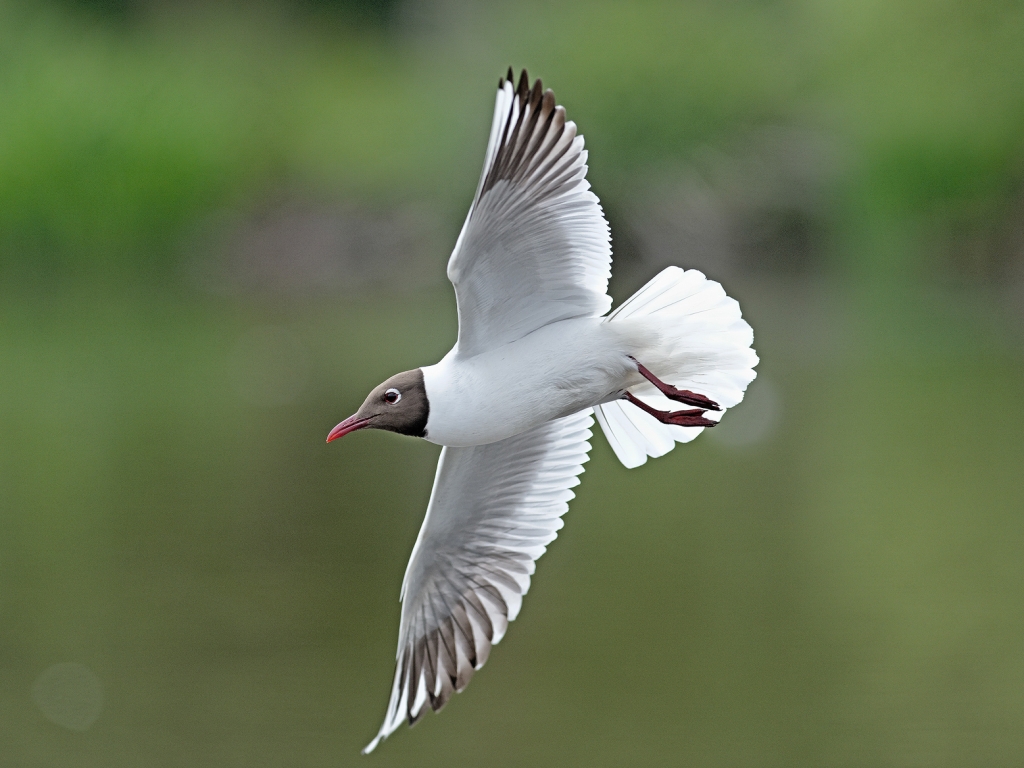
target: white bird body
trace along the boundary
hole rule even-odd
[[[559,321],[541,328],[516,341],[468,358],[459,354],[457,346],[437,364],[422,368],[430,409],[425,438],[432,443],[455,447],[482,445],[508,438],[544,423],[620,397],[627,388],[644,382],[630,356],[642,360],[652,338],[641,323],[608,323],[598,316]]]
[[[356,413],[333,429],[327,441],[367,426],[418,436],[443,446],[427,511],[401,586],[402,609],[395,675],[385,720],[366,753],[406,721],[414,724],[428,709],[439,710],[480,669],[519,611],[538,558],[556,535],[590,451],[591,428],[595,416],[619,460],[633,468],[695,437],[741,400],[759,359],[750,347],[754,336],[735,301],[698,271],[667,267],[612,313],[607,288],[611,262],[609,229],[598,200],[589,188],[583,139],[539,79],[531,90],[524,71],[517,90],[510,77],[500,82],[483,172],[467,219],[447,266],[459,307],[459,337],[453,349],[437,364],[395,375],[373,390]],[[676,402],[696,407],[676,411]]]

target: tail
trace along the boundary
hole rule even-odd
[[[668,267],[609,315],[604,322],[644,321],[651,326],[651,334],[658,339],[656,349],[642,363],[663,381],[709,397],[720,405],[723,411],[708,411],[704,416],[717,421],[725,409],[737,405],[756,374],[753,370],[759,359],[752,348],[753,330],[742,318],[738,303],[727,296],[719,283],[709,280],[699,271]],[[595,415],[615,453],[628,469],[644,464],[648,456],[659,457],[672,450],[676,442],[690,442],[705,428],[665,425],[623,399],[595,406]],[[659,410],[678,410],[680,406],[662,395],[656,388],[646,383],[629,389],[633,395]]]

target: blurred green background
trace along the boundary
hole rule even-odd
[[[1024,758],[1024,3],[997,0],[471,3],[464,0],[352,0],[235,4],[149,0],[0,1],[0,766],[544,766],[1020,766]],[[600,435],[560,537],[541,561],[523,611],[485,669],[442,715],[397,733],[368,759],[358,754],[382,720],[392,674],[401,577],[426,504],[438,448],[388,434],[361,434],[325,447],[324,435],[390,373],[437,360],[453,343],[457,319],[443,268],[476,185],[498,78],[511,63],[545,79],[588,139],[592,182],[610,217],[617,258],[611,291],[619,302],[667,263],[702,268],[742,302],[763,362],[746,400],[713,432],[633,472],[622,469]]]

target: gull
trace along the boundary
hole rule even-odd
[[[753,331],[721,286],[696,270],[667,267],[612,312],[607,288],[611,264],[610,231],[598,199],[586,180],[588,154],[574,124],[538,79],[531,88],[525,69],[515,86],[511,69],[499,85],[483,170],[468,214],[446,269],[457,296],[458,340],[440,362],[392,376],[371,391],[358,411],[331,430],[327,442],[366,427],[419,437],[442,446],[428,506],[403,579],[396,668],[384,723],[363,752],[368,753],[406,721],[414,725],[428,709],[439,711],[455,693],[463,690],[518,614],[539,557],[556,536],[589,452],[594,417],[622,465],[634,468],[715,426],[725,409],[739,403],[754,374]]]

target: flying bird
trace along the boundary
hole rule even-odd
[[[607,289],[611,263],[610,228],[586,178],[588,154],[574,124],[538,79],[531,87],[525,70],[515,86],[511,69],[499,85],[483,169],[471,207],[446,268],[457,298],[458,336],[454,347],[436,364],[396,374],[371,391],[358,411],[331,430],[327,441],[370,427],[418,437],[443,446],[425,516],[404,576],[396,669],[384,723],[363,753],[371,751],[406,720],[412,725],[429,709],[440,711],[454,692],[462,691],[518,614],[538,558],[556,536],[588,455],[595,416],[619,461],[632,469],[715,426],[726,408],[739,404],[758,364],[751,327],[742,319],[739,304],[699,271],[668,267],[612,312]]]

